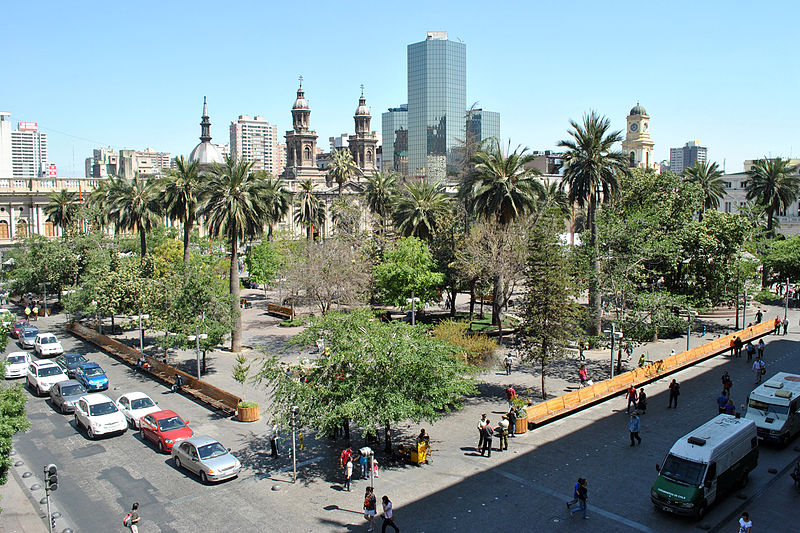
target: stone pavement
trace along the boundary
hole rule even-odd
[[[0,506],[3,510],[0,516],[0,533],[43,533],[48,530],[33,503],[26,493],[15,469],[13,467],[9,470],[6,484],[0,486]]]

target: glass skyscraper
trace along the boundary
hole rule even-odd
[[[488,111],[481,109],[474,109],[467,112],[467,120],[466,125],[469,139],[475,142],[481,142],[494,137],[500,143],[500,114],[497,112]]]
[[[404,104],[396,108],[391,108],[382,114],[383,170],[387,171],[396,172],[405,176],[408,174],[408,105]]]
[[[425,176],[435,181],[444,181],[448,173],[457,173],[458,147],[465,141],[466,109],[466,47],[464,43],[449,41],[446,32],[428,32],[426,40],[421,42],[408,45],[408,173],[412,176]]]

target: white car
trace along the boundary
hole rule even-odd
[[[60,366],[51,361],[46,361],[38,360],[29,362],[26,379],[28,386],[39,396],[48,392],[53,384],[68,380],[68,376],[64,373]]]
[[[132,392],[120,396],[116,403],[117,407],[123,414],[133,428],[139,428],[141,418],[147,415],[162,410],[148,395],[141,392]]]
[[[74,416],[76,429],[85,428],[89,438],[93,439],[105,434],[118,432],[123,433],[127,430],[128,424],[125,417],[110,398],[103,394],[92,394],[81,397],[76,403]]]
[[[50,357],[60,355],[64,353],[63,347],[56,337],[56,336],[50,333],[40,333],[35,338],[33,345],[34,351],[42,357]]]
[[[6,357],[5,364],[5,379],[10,379],[24,377],[27,371],[27,368],[31,361],[30,355],[26,352],[12,352]]]

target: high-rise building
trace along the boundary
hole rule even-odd
[[[464,43],[447,40],[447,32],[428,32],[425,41],[408,45],[407,54],[408,86],[408,173],[415,176],[425,176],[436,181],[443,181],[449,172],[457,171],[458,158],[457,148],[465,139],[466,81],[466,47]]]
[[[500,141],[500,113],[480,109],[471,109],[466,112],[466,126],[467,138],[473,142],[482,142],[490,138],[494,138]]]
[[[116,175],[127,179],[131,179],[137,175],[148,176],[159,176],[163,175],[165,170],[169,170],[172,165],[172,161],[171,154],[167,152],[157,152],[147,147],[145,151],[125,150],[120,150],[116,170]]]
[[[39,178],[47,175],[47,133],[39,132],[37,122],[19,122],[17,130],[11,132],[12,177],[17,178]]]
[[[252,118],[246,115],[240,115],[237,121],[230,123],[230,151],[233,157],[238,160],[254,163],[253,170],[264,170],[276,176],[279,172],[276,163],[278,157],[277,126],[271,125],[263,116],[256,116]]]
[[[0,179],[10,179],[12,175],[11,122],[9,112],[0,112]]]
[[[382,170],[390,172],[395,172],[404,175],[408,175],[408,104],[404,104],[396,108],[390,108],[382,114],[382,136],[384,144]]]
[[[682,148],[670,148],[670,170],[677,174],[682,173],[685,169],[693,166],[697,163],[705,163],[707,160],[707,147],[701,147],[698,140],[687,142]]]
[[[622,144],[622,150],[629,159],[629,167],[636,168],[656,169],[660,168],[654,159],[653,154],[654,142],[650,139],[649,124],[649,116],[644,108],[638,104],[631,109],[627,119],[626,137]]]

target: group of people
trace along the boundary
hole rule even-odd
[[[361,479],[369,479],[369,473],[371,468],[374,476],[378,478],[378,463],[371,448],[365,446],[358,450],[358,461],[361,467]],[[373,486],[366,486],[363,505],[364,517],[369,523],[368,531],[373,531],[375,518],[377,514],[377,503]],[[340,454],[340,465],[345,472],[344,490],[349,491],[354,468],[355,453],[351,446],[347,446]],[[382,533],[389,527],[393,528],[395,532],[400,532],[394,521],[394,515],[392,503],[385,494],[382,498],[383,516]],[[421,434],[428,438],[423,429]],[[370,457],[373,461],[370,467]]]
[[[496,428],[492,426],[491,422],[484,413],[478,423],[477,427],[479,434],[479,439],[477,449],[483,457],[485,452],[491,458],[492,446],[492,440],[495,435],[499,438],[499,445],[497,451],[501,451],[508,450],[508,438],[514,436],[517,416],[515,407],[511,407],[508,413],[502,415],[501,419]]]
[[[371,470],[375,478],[379,477],[378,471],[379,465],[372,449],[367,446],[360,448],[357,456],[351,446],[347,446],[340,454],[340,465],[344,472],[344,481],[343,486],[345,491],[350,491],[350,487],[354,471],[355,460],[357,460],[360,467],[360,473],[361,479],[367,480]]]
[[[30,305],[26,305],[24,312],[26,316],[26,320],[30,320],[31,316],[32,316],[34,320],[38,320],[39,312],[39,308],[37,303],[34,303],[32,308]]]
[[[643,387],[640,388],[638,393],[634,385],[631,385],[627,392],[628,405],[625,413],[629,413],[632,405],[636,411],[637,410],[642,413],[645,413],[647,408],[647,396]]]
[[[376,508],[377,501],[374,493],[374,489],[371,485],[365,488],[365,493],[363,506],[364,510],[364,518],[368,521],[369,525],[368,531],[373,531],[375,517],[377,513]],[[383,516],[383,522],[381,530],[384,533],[388,527],[393,528],[396,533],[399,533],[399,529],[394,522],[394,512],[392,502],[385,494],[382,498]]]

